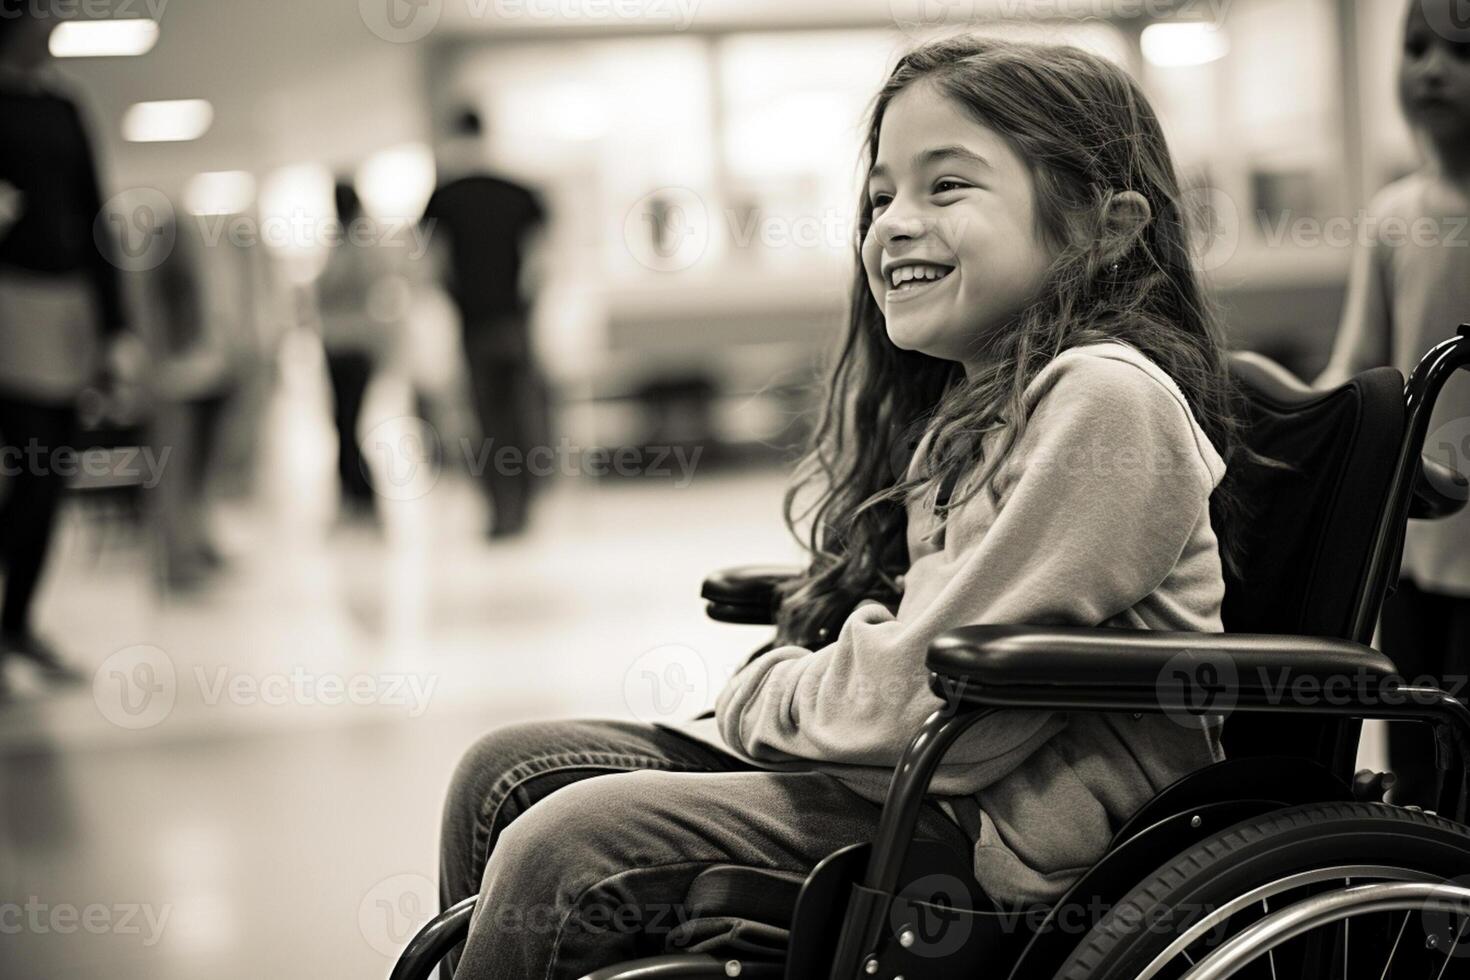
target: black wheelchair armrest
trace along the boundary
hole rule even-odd
[[[778,586],[802,574],[801,569],[794,566],[762,565],[749,565],[720,570],[706,578],[701,589],[701,597],[708,601],[707,612],[710,618],[723,622],[774,625],[779,599]]]
[[[1410,518],[1421,519],[1437,519],[1450,516],[1462,510],[1470,496],[1470,480],[1450,466],[1425,457],[1421,459],[1422,466],[1416,471],[1409,513]]]
[[[1373,697],[1400,681],[1392,660],[1367,646],[1341,640],[1283,635],[1179,632],[1102,628],[994,625],[965,627],[944,632],[930,644],[926,660],[935,694],[976,705],[1046,707],[1107,710],[1196,710],[1202,694],[1223,694],[1234,707],[1284,707],[1303,690],[1303,684],[1321,694],[1352,698],[1361,691]]]

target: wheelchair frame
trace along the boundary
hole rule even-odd
[[[893,958],[905,944],[890,915],[926,791],[947,749],[969,728],[997,710],[1022,708],[1090,711],[1206,714],[1217,692],[1197,676],[1175,692],[1156,683],[1172,657],[1184,650],[1225,658],[1284,676],[1322,681],[1347,669],[1366,670],[1378,684],[1379,702],[1284,704],[1263,685],[1237,685],[1232,712],[1320,714],[1348,719],[1415,720],[1436,726],[1439,770],[1454,776],[1442,788],[1437,811],[1464,824],[1470,789],[1470,709],[1443,690],[1402,685],[1390,660],[1368,647],[1387,587],[1397,573],[1402,532],[1411,513],[1432,517],[1455,511],[1464,500],[1447,495],[1426,479],[1421,455],[1435,401],[1451,374],[1470,365],[1470,323],[1423,357],[1407,382],[1405,432],[1353,612],[1352,642],[1285,635],[1166,633],[1100,628],[973,626],[951,630],[935,640],[926,656],[930,687],[946,704],[932,714],[908,744],[897,766],[860,878],[857,855],[821,862],[803,888],[803,897],[823,871],[851,878],[837,883],[850,895],[826,975],[834,980],[893,975]],[[1052,915],[1083,889],[1121,895],[1159,866],[1159,854],[1174,855],[1238,822],[1298,803],[1353,799],[1350,784],[1361,724],[1340,725],[1329,766],[1297,755],[1286,759],[1248,757],[1200,770],[1166,788],[1120,829],[1106,855],[1053,907]],[[677,954],[628,962],[596,971],[583,980],[782,975],[755,964],[697,954]],[[475,900],[473,895],[431,921],[410,941],[391,974],[392,980],[418,980],[466,935]],[[744,579],[758,599],[736,602],[706,590],[710,615],[725,622],[770,622],[770,592],[781,576],[776,569],[750,569]],[[1050,976],[1077,941],[1043,924],[1011,967],[1011,977]],[[1105,655],[1110,669],[1105,681],[1065,669],[1066,664]],[[799,900],[791,947],[796,950],[801,916]]]

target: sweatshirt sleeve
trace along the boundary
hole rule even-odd
[[[722,739],[760,761],[799,759],[891,767],[922,722],[943,703],[928,688],[925,656],[930,640],[947,629],[969,624],[1099,625],[1124,612],[1159,586],[1178,562],[1224,469],[1177,392],[1133,363],[1108,357],[1064,354],[1047,367],[1031,386],[1033,410],[1024,435],[996,478],[1002,494],[997,508],[982,491],[951,513],[944,548],[911,564],[897,613],[869,600],[854,610],[834,642],[818,650],[781,646],[746,665],[722,690],[716,708]],[[1001,711],[967,731],[946,757],[945,769],[966,769],[966,791],[1004,776],[1065,722],[1048,711]]]

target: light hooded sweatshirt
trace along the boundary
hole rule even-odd
[[[985,487],[952,510],[942,529],[934,511],[937,487],[908,501],[909,564],[896,611],[870,599],[854,608],[834,641],[818,649],[779,645],[746,665],[722,688],[714,717],[669,726],[766,769],[826,771],[867,799],[882,802],[905,745],[942,702],[929,688],[925,656],[930,642],[945,630],[971,624],[1075,625],[1219,632],[1224,585],[1218,543],[1210,524],[1209,497],[1225,474],[1225,464],[1197,422],[1180,390],[1162,369],[1127,344],[1107,343],[1069,349],[1046,366],[1026,389],[1029,420],[1022,437],[997,473],[998,504]],[[953,744],[930,787],[975,842],[973,871],[993,899],[1012,906],[1054,902],[1095,862],[1121,823],[1173,780],[1222,758],[1218,729],[1164,716],[1005,709],[977,723]],[[926,444],[922,441],[909,468],[914,473]]]

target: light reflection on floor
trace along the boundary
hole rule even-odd
[[[216,583],[199,594],[161,598],[152,591],[142,541],[105,534],[75,513],[69,514],[39,613],[40,627],[99,680],[61,695],[45,695],[19,670],[11,670],[20,698],[0,715],[0,977],[38,978],[383,977],[413,924],[431,911],[439,803],[459,751],[494,725],[522,719],[575,716],[632,717],[649,707],[625,695],[630,674],[645,651],[673,643],[693,649],[711,676],[676,714],[691,717],[714,699],[720,677],[764,639],[766,630],[708,623],[696,592],[703,574],[724,565],[790,559],[796,552],[779,519],[781,473],[697,475],[684,490],[655,480],[565,479],[548,495],[529,537],[493,546],[479,534],[485,518],[475,485],[446,473],[422,499],[395,503],[389,529],[333,523],[321,501],[330,497],[329,475],[299,448],[271,458],[285,486],[218,516],[232,564]],[[271,428],[279,439],[292,431],[285,414]]]

